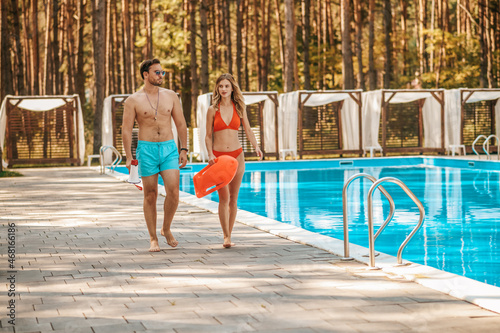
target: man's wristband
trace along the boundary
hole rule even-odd
[[[187,152],[190,151],[186,148],[181,148],[180,151],[184,151],[183,150]]]

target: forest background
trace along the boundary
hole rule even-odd
[[[145,0],[1,0],[0,5],[0,94],[2,101],[6,95],[79,95],[83,105],[88,149],[97,153],[101,144],[101,124],[103,99],[112,94],[130,94],[140,89],[143,83],[139,73],[139,65],[144,59],[159,58],[166,72],[164,86],[180,94],[188,127],[194,127],[197,95],[212,91],[215,78],[225,72],[233,73],[243,91],[277,91],[345,89],[454,88],[500,87],[500,0]]]

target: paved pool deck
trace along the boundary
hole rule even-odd
[[[222,247],[222,236],[217,216],[207,210],[181,202],[173,221],[173,232],[180,244],[176,249],[169,248],[163,239],[161,253],[148,253],[148,236],[142,212],[142,193],[134,186],[86,167],[18,169],[25,177],[0,178],[1,263],[0,332],[299,332],[498,332],[500,328],[500,314],[406,279],[402,275],[381,270],[370,270],[366,264],[356,261],[342,261],[340,257],[330,252],[269,233],[238,222],[234,227],[233,241],[238,244],[229,250]],[[9,234],[15,241],[14,267],[9,267],[8,246],[9,224],[16,226]],[[161,213],[164,197],[158,198],[158,209]],[[11,324],[9,314],[14,314],[15,326]]]

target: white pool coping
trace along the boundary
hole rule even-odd
[[[411,262],[403,259],[403,265],[397,265],[397,257],[381,253],[375,259],[376,267],[387,273],[398,275],[427,287],[466,301],[500,314],[500,288],[455,274],[446,272],[432,267]],[[307,230],[239,209],[237,216],[237,222],[259,229],[280,237],[321,249],[343,258],[344,250],[344,244],[342,240],[311,232]],[[180,191],[180,202],[206,210],[214,214],[218,214],[218,203],[204,198],[199,198],[186,192]],[[369,267],[368,248],[350,243],[349,252],[351,258],[367,265],[367,270],[373,269]],[[128,175],[106,171],[107,174],[126,182]],[[159,185],[159,193],[164,196],[165,192],[163,185]]]

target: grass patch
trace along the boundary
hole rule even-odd
[[[22,174],[14,171],[1,171],[0,174],[0,178],[3,177],[19,177],[23,176]]]

